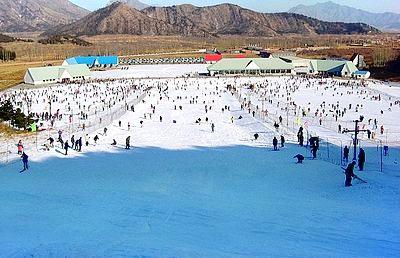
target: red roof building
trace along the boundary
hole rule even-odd
[[[215,63],[221,60],[222,59],[222,55],[220,54],[207,54],[206,56],[205,54],[205,59],[206,63]]]

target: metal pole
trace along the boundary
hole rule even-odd
[[[354,145],[353,143],[354,147],[354,152],[353,159],[355,162],[357,155],[356,156],[357,151],[357,144],[358,128],[358,122],[360,121],[356,120],[355,123],[355,132]]]
[[[289,118],[288,120],[289,116],[289,104],[287,104],[287,113],[286,111],[287,117],[287,128],[288,126],[288,122]]]
[[[380,166],[381,164],[380,168],[380,172],[383,172],[383,155],[382,144],[382,140],[381,143],[381,147],[380,145],[381,150],[380,154],[381,160],[380,164],[381,162]]]
[[[341,148],[340,155],[341,153],[340,157],[341,155],[340,164],[343,165],[343,145],[341,141]]]

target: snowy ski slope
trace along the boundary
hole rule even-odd
[[[22,164],[14,163],[0,168],[0,252],[3,257],[396,257],[400,254],[400,181],[397,158],[393,156],[386,157],[392,173],[379,173],[373,171],[355,172],[369,183],[354,182],[354,187],[344,188],[344,176],[340,167],[320,160],[310,160],[308,151],[291,142],[276,152],[272,151],[272,137],[281,135],[269,124],[262,123],[242,108],[236,98],[225,89],[226,82],[222,80],[171,79],[160,81],[143,102],[136,106],[134,112],[128,111],[121,119],[108,126],[107,136],[102,129],[90,135],[90,145],[80,153],[70,150],[69,156],[64,156],[58,145],[48,152],[28,153],[31,158],[31,168],[28,173],[18,174]],[[292,157],[300,152],[308,158],[303,165],[296,164]],[[131,136],[132,150],[124,150],[126,136]],[[97,134],[100,139],[96,145],[92,139]],[[261,136],[256,142],[253,137],[256,132]],[[215,123],[215,133],[211,132],[211,123]],[[113,138],[118,142],[117,146],[111,146]],[[200,117],[201,123],[194,123]]]

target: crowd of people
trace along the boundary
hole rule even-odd
[[[273,125],[278,132],[284,123],[284,113],[292,110],[292,119],[303,118],[317,118],[320,126],[324,126],[324,121],[329,117],[339,125],[338,133],[344,133],[346,128],[341,128],[341,120],[350,118],[355,114],[365,113],[363,101],[348,104],[339,100],[329,102],[322,97],[329,92],[335,95],[335,99],[346,98],[346,95],[355,95],[361,100],[382,101],[381,96],[372,95],[360,82],[350,81],[331,81],[323,79],[290,78],[286,77],[279,80],[262,78],[254,81],[250,79],[224,78],[208,80],[201,82],[187,79],[165,80],[137,80],[131,79],[109,80],[96,80],[74,84],[61,85],[38,89],[18,90],[7,92],[1,96],[0,100],[11,99],[17,106],[37,119],[40,128],[59,128],[56,137],[50,135],[43,144],[46,151],[56,148],[67,156],[71,150],[82,153],[82,147],[95,146],[100,142],[114,146],[118,146],[118,140],[114,138],[108,143],[103,142],[102,137],[108,141],[107,133],[108,129],[106,125],[92,134],[85,131],[90,123],[102,125],[102,119],[116,108],[122,108],[126,112],[136,112],[135,105],[128,105],[131,99],[135,99],[152,87],[151,94],[156,95],[157,101],[148,103],[143,99],[142,104],[149,107],[149,111],[143,114],[142,119],[135,121],[113,121],[120,128],[125,127],[126,131],[124,149],[131,149],[131,125],[143,127],[146,120],[152,120],[156,118],[161,123],[179,123],[178,119],[165,120],[166,114],[160,113],[156,106],[162,101],[168,101],[171,105],[172,112],[178,112],[184,110],[187,105],[202,105],[204,115],[200,117],[193,117],[193,123],[198,124],[208,124],[212,133],[216,132],[216,122],[211,118],[213,111],[220,111],[230,117],[230,123],[243,119],[242,115],[236,117],[232,115],[230,105],[216,106],[216,100],[226,93],[233,94],[241,89],[241,95],[246,96],[241,104],[241,110],[247,110],[250,116],[256,118],[256,112],[275,113],[280,115]],[[316,159],[319,148],[319,137],[308,138],[304,133],[304,121],[298,125],[297,140],[300,147],[309,146],[312,159]],[[392,112],[394,108],[400,107],[400,102],[389,102],[390,110],[382,110],[379,115],[366,113],[368,123],[359,126],[371,128],[374,133],[378,128],[383,131],[382,116],[387,112]],[[284,133],[278,133],[271,140],[274,152],[284,147],[286,141]],[[28,170],[28,157],[20,140],[18,144],[18,154],[22,156],[24,168],[22,172]],[[310,90],[319,97],[300,101],[296,95],[302,90]],[[346,169],[346,178],[345,185],[350,186],[352,181],[347,177],[354,177],[354,165],[352,161]],[[365,158],[365,151],[361,148],[358,157],[358,166],[360,171],[364,170]],[[343,161],[348,164],[350,150],[346,145],[343,151]],[[197,95],[186,93],[189,87],[203,88]],[[299,154],[295,156],[300,164],[305,160],[303,155]],[[74,130],[67,130],[76,120],[78,125]],[[181,95],[171,95],[170,91],[181,92]],[[259,135],[254,133],[254,139],[258,141]],[[319,101],[319,105],[314,104]]]
[[[295,77],[284,78],[261,78],[257,80],[249,80],[238,78],[233,84],[240,97],[248,104],[249,114],[262,113],[274,120],[274,126],[277,131],[283,126],[297,128],[301,125],[325,128],[338,133],[343,134],[354,129],[354,121],[362,115],[366,118],[358,124],[358,128],[361,132],[359,136],[367,140],[381,140],[387,142],[398,142],[397,136],[400,132],[400,125],[393,122],[393,118],[400,115],[400,102],[399,98],[384,95],[368,87],[368,83],[375,83],[356,80],[338,80],[326,78],[322,79]]]

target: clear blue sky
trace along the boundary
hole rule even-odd
[[[277,0],[215,0],[173,0],[169,1],[161,0],[143,0],[142,2],[150,5],[163,6],[167,6],[177,4],[190,3],[199,6],[212,5],[227,2],[235,4],[261,12],[275,12],[286,11],[292,7],[301,4],[309,5],[319,2],[325,2],[328,0],[291,0],[287,1]],[[383,12],[387,11],[400,13],[400,0],[333,0],[333,2],[354,7],[373,12]],[[108,0],[72,0],[70,1],[90,10],[94,10],[104,6],[110,1]]]

